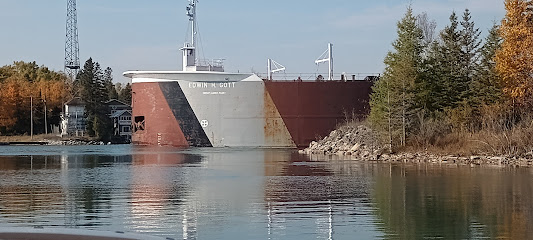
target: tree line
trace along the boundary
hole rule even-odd
[[[475,25],[471,13],[467,8],[460,17],[454,12],[450,15],[448,24],[435,37],[436,25],[425,13],[415,16],[410,6],[397,25],[397,39],[392,43],[393,48],[384,59],[385,69],[382,77],[375,83],[371,97],[371,111],[369,119],[373,127],[392,151],[406,147],[447,147],[461,145],[469,145],[464,141],[481,144],[495,152],[513,153],[526,151],[526,143],[533,143],[515,133],[530,130],[533,134],[533,127],[524,126],[532,121],[533,89],[533,2],[524,0],[505,0],[505,6],[507,13],[501,24],[494,24],[484,39],[480,38],[481,32]],[[522,145],[524,149],[513,149]],[[495,139],[492,143],[487,137]]]
[[[113,84],[112,69],[108,67],[103,71],[98,63],[89,58],[75,80],[68,79],[63,72],[53,71],[44,66],[39,66],[34,62],[15,62],[11,65],[0,67],[0,116],[0,135],[29,135],[31,131],[31,110],[33,104],[33,116],[34,134],[41,134],[52,131],[51,126],[60,126],[63,105],[74,97],[80,97],[87,102],[88,133],[92,136],[101,139],[108,139],[112,126],[111,120],[106,114],[110,112],[106,109],[105,102],[111,99],[117,99],[127,104],[131,104],[131,86],[128,82],[124,87],[119,83]],[[103,133],[104,128],[108,132]]]
[[[107,67],[104,71],[98,62],[94,62],[90,57],[85,63],[73,85],[78,94],[85,102],[85,113],[87,121],[86,128],[89,135],[98,139],[107,141],[112,138],[113,128],[113,120],[109,117],[110,111],[105,103],[112,99],[117,99],[123,101],[124,103],[131,104],[131,85],[128,83],[123,89],[120,84],[114,85],[112,75],[112,69]]]

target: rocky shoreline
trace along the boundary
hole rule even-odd
[[[57,145],[55,146],[64,145],[68,146],[83,145],[111,145],[111,142],[105,143],[101,141],[93,141],[73,140],[47,140],[46,143],[46,145]]]
[[[318,141],[313,141],[308,148],[298,151],[302,154],[313,155],[330,155],[341,156],[345,159],[364,161],[369,161],[395,163],[421,163],[444,164],[454,164],[472,166],[486,165],[490,166],[529,167],[533,167],[533,153],[523,157],[515,156],[466,156],[444,155],[438,155],[425,152],[421,153],[409,153],[405,152],[401,153],[388,154],[386,148],[378,143],[375,136],[370,128],[364,125],[347,125],[331,132],[330,135]]]

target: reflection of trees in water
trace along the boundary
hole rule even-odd
[[[65,196],[65,217],[64,221],[66,226],[99,226],[112,224],[107,220],[112,214],[114,201],[124,197],[124,188],[129,180],[127,170],[122,171],[116,171],[112,166],[131,162],[131,156],[127,155],[121,156],[97,155],[73,155],[69,156],[63,156],[62,184]]]
[[[56,169],[60,169],[61,165],[60,156],[42,156],[0,156],[0,171],[4,170],[5,171],[18,171],[33,170]]]
[[[444,239],[463,239],[484,237],[493,238],[526,239],[533,234],[533,230],[526,226],[533,226],[533,213],[531,209],[533,190],[531,183],[531,174],[523,170],[501,170],[481,168],[413,166],[404,166],[384,165],[377,176],[374,188],[373,198],[377,206],[377,214],[383,224],[388,237],[396,239],[414,239],[426,237],[438,237]]]
[[[58,156],[0,156],[0,168],[2,179],[0,182],[0,216],[5,219],[24,218],[32,218],[36,213],[41,214],[62,210],[62,206],[56,203],[61,202],[63,195],[61,188],[53,184],[57,179],[56,177],[46,174],[48,170],[60,168],[60,161]]]
[[[181,227],[182,217],[172,211],[179,207],[188,190],[188,182],[176,176],[182,172],[173,166],[191,163],[198,163],[203,160],[199,155],[175,153],[151,153],[116,156],[89,154],[54,156],[16,156],[10,157],[0,156],[0,173],[4,177],[0,183],[0,215],[3,222],[13,222],[30,225],[75,226],[93,226],[122,225],[119,219],[129,219],[143,227],[158,227],[170,224],[163,222],[162,218],[170,222],[175,218],[175,225],[167,229]],[[145,215],[136,213],[134,209],[141,210],[145,213],[155,209],[159,210]],[[145,225],[152,221],[153,225]]]
[[[265,151],[265,175],[268,176],[265,188],[266,193],[265,197],[271,201],[287,202],[288,201],[326,201],[330,200],[359,199],[369,196],[369,189],[368,174],[373,171],[374,166],[366,164],[356,164],[352,161],[328,161],[324,158],[318,159],[312,159],[307,156],[292,152],[283,151],[277,152],[269,151]]]

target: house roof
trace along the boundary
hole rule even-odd
[[[123,102],[119,100],[115,99],[112,99],[106,102],[107,105],[124,105],[129,107],[130,105]]]
[[[131,115],[131,111],[130,113],[129,110],[120,110],[116,112],[112,114],[111,113],[111,118],[117,118],[127,113],[130,115]]]
[[[69,101],[65,103],[65,105],[74,106],[85,106],[86,104],[80,97],[76,97],[74,98]]]

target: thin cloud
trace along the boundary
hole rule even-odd
[[[331,25],[341,28],[372,28],[386,26],[396,23],[406,11],[407,7],[406,5],[386,6],[382,5],[374,8],[365,9],[364,11],[353,14],[343,18],[339,20],[339,19],[333,21]]]
[[[417,1],[412,4],[413,9],[437,16],[444,15],[449,15],[452,11],[461,12],[465,9],[468,9],[472,12],[478,15],[495,14],[500,14],[500,15],[505,13],[504,5],[502,0],[457,0],[455,1]]]

